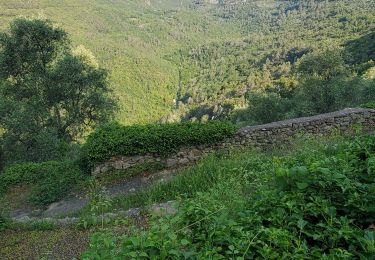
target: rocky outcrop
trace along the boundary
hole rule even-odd
[[[147,163],[161,163],[170,168],[178,167],[193,163],[200,159],[203,155],[219,150],[225,150],[242,147],[251,146],[263,148],[277,145],[285,143],[295,136],[308,134],[313,135],[325,135],[335,133],[352,133],[360,129],[364,131],[370,131],[375,129],[375,109],[346,109],[341,111],[313,116],[294,119],[255,126],[249,126],[239,129],[233,137],[212,145],[205,145],[189,147],[183,147],[177,152],[166,157],[152,154],[141,156],[118,156],[96,167],[93,171],[94,176],[112,169],[127,169],[139,165]]]

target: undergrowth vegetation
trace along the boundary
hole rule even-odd
[[[372,102],[368,102],[364,104],[361,106],[362,108],[375,109],[375,101],[370,101]]]
[[[142,155],[148,153],[156,153],[164,155],[172,153],[182,145],[192,145],[211,144],[233,135],[236,129],[234,124],[226,122],[209,122],[207,123],[158,124],[127,126],[122,126],[116,123],[109,124],[97,130],[90,135],[83,147],[77,147],[75,152],[71,154],[71,158],[59,161],[35,162],[29,162],[14,164],[6,167],[0,174],[0,198],[4,196],[11,188],[20,185],[29,185],[31,189],[30,194],[26,199],[35,206],[46,206],[69,195],[79,187],[87,188],[87,181],[91,178],[83,173],[90,172],[92,166],[98,163],[117,155]],[[110,183],[118,179],[125,179],[144,172],[154,172],[165,168],[165,164],[159,163],[137,166],[125,171],[115,172],[108,176],[104,175],[100,179],[101,184]]]
[[[224,154],[218,153],[207,156],[204,160],[204,162],[192,168],[185,169],[168,182],[160,182],[144,190],[140,190],[127,196],[118,196],[113,201],[113,208],[120,209],[118,208],[125,209],[137,207],[142,207],[160,202],[170,201],[176,199],[180,199],[194,196],[196,193],[205,191],[209,188],[213,187],[218,181],[220,176],[218,173],[223,170],[223,164],[225,164],[225,168],[235,168],[241,157],[243,159],[252,154],[251,152],[239,156],[239,160],[226,160],[223,162],[218,163],[218,160],[225,158]]]
[[[189,122],[183,123],[156,124],[125,126],[116,123],[112,123],[98,129],[89,136],[83,147],[83,161],[91,167],[96,163],[104,161],[114,156],[121,155],[125,156],[128,155],[161,154],[163,155],[172,153],[182,146],[198,145],[205,144],[211,144],[232,136],[235,132],[236,126],[230,122],[214,121],[204,123],[193,123]]]
[[[18,164],[8,167],[0,176],[0,196],[7,191],[8,188],[13,185],[24,184],[30,184],[32,187],[31,193],[29,199],[33,205],[44,206],[63,198],[77,185],[85,179],[85,178],[77,164],[70,162],[63,162],[49,161],[51,162]]]
[[[207,159],[191,172],[190,181],[181,182],[181,188],[173,190],[175,197],[188,197],[177,203],[178,213],[171,216],[157,217],[152,221],[150,229],[131,236],[116,236],[110,233],[101,232],[92,236],[89,250],[83,255],[84,259],[251,259],[259,258],[266,259],[292,258],[297,259],[332,259],[353,258],[370,259],[375,253],[375,238],[374,225],[375,208],[372,204],[375,200],[375,136],[364,136],[353,139],[333,138],[326,140],[311,140],[297,145],[288,153],[283,150],[266,154],[253,151],[232,154],[227,159],[215,160]],[[197,184],[195,177],[200,176],[206,169],[211,169],[210,175],[214,177],[202,180],[206,188],[196,189],[197,193],[191,195],[182,187]],[[165,185],[162,189],[168,195],[171,186]]]

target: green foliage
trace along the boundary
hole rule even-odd
[[[359,105],[363,99],[363,85],[360,79],[349,76],[349,71],[344,62],[341,51],[335,51],[330,50],[322,52],[312,53],[304,56],[301,60],[298,66],[298,70],[300,81],[298,92],[295,96],[297,108],[294,114],[301,115],[310,115],[328,112],[352,106]]]
[[[285,155],[285,149],[270,155],[251,152],[232,156],[225,160],[219,160],[214,171],[218,180],[212,187],[179,204],[178,213],[172,216],[154,218],[149,229],[130,236],[118,236],[108,233],[98,233],[92,236],[89,250],[82,255],[83,259],[108,258],[168,259],[172,258],[195,259],[274,259],[287,258],[310,259],[325,258],[329,259],[356,258],[370,259],[375,253],[375,233],[369,226],[375,222],[374,215],[375,185],[374,180],[375,136],[367,136],[349,140],[310,141],[303,145],[299,145],[291,152]],[[230,167],[235,163],[237,167]]]
[[[371,101],[362,105],[361,106],[362,108],[375,109],[375,101]]]
[[[123,226],[128,226],[130,222],[129,217],[118,216],[112,217],[104,216],[104,220],[101,216],[90,215],[92,216],[85,216],[85,217],[80,219],[80,220],[75,227],[79,230],[90,230],[92,231],[93,229],[98,230],[102,230],[100,231],[106,230],[120,226],[125,227]]]
[[[371,75],[371,67],[368,73],[361,76],[350,70],[348,65],[344,61],[344,52],[340,50],[325,50],[308,53],[298,60],[295,66],[297,83],[286,80],[286,77],[279,81],[275,87],[269,86],[265,90],[251,91],[246,95],[248,106],[245,110],[239,111],[233,114],[233,119],[237,121],[247,121],[248,124],[258,124],[304,116],[309,116],[338,110],[349,107],[357,107],[361,104],[374,99],[374,89],[375,85]]]
[[[298,66],[298,71],[300,74],[312,77],[313,76],[319,77],[320,79],[327,80],[332,79],[333,77],[345,75],[348,73],[347,69],[345,66],[343,58],[341,52],[336,50],[329,50],[321,52],[313,53],[303,56]]]
[[[279,93],[272,93],[274,92],[266,93],[257,93],[253,92],[248,94],[247,98],[249,101],[249,106],[246,113],[244,117],[239,119],[245,121],[252,124],[267,123],[278,121],[285,119],[293,106],[293,101],[289,99],[281,97]],[[234,116],[238,119],[239,117],[238,115]]]
[[[9,226],[10,220],[0,212],[0,232],[7,228]]]
[[[369,65],[368,61],[375,61],[375,46],[373,43],[375,39],[375,32],[371,32],[355,40],[350,41],[345,44],[345,48],[347,52],[346,59],[348,63],[353,65],[361,72],[367,69]]]
[[[182,146],[210,144],[220,141],[235,134],[236,126],[228,122],[213,121],[206,123],[189,123],[157,124],[125,126],[115,123],[109,124],[98,129],[89,136],[86,142],[83,146],[84,156],[83,161],[88,162],[90,166],[108,159],[114,156],[121,155],[143,155],[148,153],[165,155],[173,152]]]
[[[22,231],[44,231],[53,230],[57,229],[57,224],[56,226],[53,222],[46,220],[35,220],[37,221],[27,222],[26,223],[12,222],[10,221],[7,226],[7,229],[11,230]]]
[[[373,59],[373,34],[369,28],[374,28],[374,18],[370,1],[356,2],[345,0],[343,1],[265,1],[261,2],[251,1],[244,3],[237,1],[226,1],[223,5],[201,8],[230,22],[234,22],[243,30],[241,39],[227,39],[220,42],[209,43],[176,53],[175,59],[182,68],[182,87],[180,100],[183,104],[176,113],[193,119],[188,110],[195,111],[202,107],[219,106],[230,100],[234,103],[234,108],[247,108],[248,114],[235,115],[236,122],[243,119],[253,123],[262,123],[269,122],[270,118],[287,118],[331,111],[338,108],[356,106],[363,102],[359,98],[364,82],[358,79],[369,66],[369,62]],[[284,110],[278,107],[273,94],[269,96],[269,88],[278,93],[289,87],[299,90],[294,94],[307,92],[302,101],[299,94],[295,99],[297,105],[308,103],[307,107],[301,106],[297,111],[287,110],[287,115],[281,116]],[[299,77],[297,66],[302,58],[311,70],[306,69],[302,74],[309,75],[309,81]],[[264,94],[266,102],[270,103],[269,109],[263,109],[266,105],[260,105],[259,109],[254,105],[258,99],[259,94]],[[343,50],[342,54],[327,51],[330,55],[324,56],[327,49]],[[281,103],[289,103],[289,98],[282,95]],[[335,76],[331,80],[324,76],[324,72]],[[262,114],[269,114],[263,121]],[[328,95],[327,100],[319,95]],[[262,110],[258,114],[252,110]],[[329,106],[329,101],[335,102]],[[314,73],[320,75],[312,77]],[[346,90],[340,91],[340,87]]]
[[[205,158],[203,163],[200,163],[197,167],[185,169],[171,180],[167,182],[158,183],[144,190],[137,191],[127,196],[119,196],[114,199],[113,204],[114,208],[130,209],[128,208],[143,207],[156,203],[174,200],[175,199],[185,197],[193,197],[196,193],[205,191],[215,185],[219,180],[220,175],[218,173],[222,169],[224,163],[226,168],[235,168],[238,160],[234,161],[225,160],[218,165],[218,161],[226,158],[218,153],[218,154],[209,155]],[[247,155],[251,156],[251,152],[241,156],[241,159],[245,159]]]
[[[190,116],[189,111],[204,107],[213,107],[222,105],[231,100],[236,108],[245,106],[244,94],[250,89],[258,88],[263,89],[270,85],[275,87],[281,76],[291,79],[294,73],[294,63],[305,54],[319,49],[344,47],[352,58],[346,59],[350,66],[361,74],[368,59],[373,59],[373,42],[374,16],[372,0],[310,1],[219,1],[221,4],[210,4],[206,1],[183,0],[179,1],[123,1],[109,2],[98,0],[74,2],[74,8],[67,10],[66,6],[72,6],[71,0],[26,2],[22,0],[0,0],[0,9],[4,11],[0,19],[0,28],[5,29],[11,20],[18,16],[37,16],[41,13],[61,26],[71,35],[73,45],[83,44],[90,49],[109,72],[109,79],[121,105],[116,117],[120,122],[126,124],[154,122],[172,113],[171,118]],[[183,106],[177,111],[172,111],[179,95]],[[181,71],[181,95],[178,94],[179,71]]]
[[[0,193],[5,193],[10,186],[23,183],[32,185],[30,200],[33,204],[44,206],[56,201],[66,196],[78,183],[84,179],[84,177],[77,165],[70,162],[61,162],[51,161],[49,162],[16,164],[5,169],[3,173],[0,174]]]
[[[104,225],[106,221],[111,221],[107,219],[106,220],[104,214],[107,210],[111,208],[112,204],[112,200],[107,194],[106,190],[98,185],[100,184],[94,180],[90,184],[90,199],[91,197],[90,207],[91,217],[88,219],[92,221],[88,221],[87,219],[82,220],[80,225],[85,229],[87,229],[89,222],[92,226],[93,225],[97,224],[97,220],[100,219],[101,227],[103,229],[104,229]]]
[[[98,123],[105,121],[111,113],[113,106],[113,102],[108,96],[107,72],[99,68],[91,56],[81,48],[77,50],[70,50],[67,34],[61,29],[54,27],[51,22],[40,19],[30,19],[18,18],[11,23],[9,31],[0,34],[0,127],[4,130],[3,139],[3,148],[6,161],[13,162],[19,160],[36,162],[41,161],[58,159],[64,142],[70,143],[75,140],[88,129]]]
[[[0,0],[0,8],[5,15],[0,16],[0,28],[4,30],[11,20],[18,16],[35,17],[41,14],[62,26],[72,37],[73,45],[83,44],[93,51],[100,63],[110,72],[109,77],[110,82],[121,104],[118,114],[118,120],[125,124],[155,122],[171,110],[174,96],[177,74],[177,67],[166,59],[165,55],[183,46],[206,42],[208,40],[218,40],[225,35],[238,35],[235,25],[230,25],[213,17],[192,11],[188,7],[190,0],[174,1],[175,0],[145,2],[141,1],[130,1],[104,2],[100,0],[75,2],[72,9],[66,10],[66,6],[72,6],[72,2],[68,0],[63,0],[57,3],[52,0],[43,0],[26,4],[23,0],[6,1]]]
[[[3,166],[17,163],[28,162],[39,162],[55,160],[60,160],[64,158],[71,152],[73,148],[67,143],[63,141],[58,139],[55,131],[41,130],[40,132],[36,133],[30,140],[26,142],[30,147],[24,144],[19,142],[18,136],[11,134],[7,134],[4,136],[4,140],[2,144],[3,152]]]

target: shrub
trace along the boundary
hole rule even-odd
[[[0,232],[7,228],[10,222],[10,220],[6,217],[1,214],[0,215]]]
[[[140,125],[128,126],[123,126],[117,123],[111,123],[97,130],[89,136],[83,147],[83,154],[82,161],[91,167],[96,163],[101,162],[117,155],[142,155],[150,153],[155,154],[165,155],[173,152],[177,149],[182,146],[209,144],[215,143],[233,135],[236,129],[235,125],[228,122],[216,121],[211,121],[206,123],[193,123],[189,122],[183,123],[161,124]]]
[[[288,99],[281,96],[279,93],[262,93],[250,93],[246,96],[249,101],[249,106],[246,113],[242,113],[242,117],[240,112],[239,115],[235,115],[235,119],[237,117],[240,119],[248,121],[251,124],[260,124],[273,122],[282,120],[286,118],[292,106],[292,102]]]
[[[49,161],[51,162],[18,164],[8,167],[0,176],[0,192],[5,192],[9,186],[24,183],[31,184],[32,188],[30,197],[30,201],[37,205],[46,205],[56,201],[66,196],[73,187],[83,179],[83,175],[78,165],[68,162],[63,162]]]
[[[375,109],[375,101],[371,101],[366,103],[360,106],[363,108],[372,109]]]
[[[12,132],[6,132],[4,135],[4,140],[2,144],[4,162],[5,166],[17,163],[28,162],[40,162],[54,160],[61,160],[65,152],[64,149],[65,144],[61,141],[54,135],[53,131],[41,131],[38,133],[33,135],[28,141],[28,145],[16,141],[16,138]]]

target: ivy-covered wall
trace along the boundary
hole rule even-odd
[[[204,155],[213,151],[252,146],[263,148],[285,143],[292,138],[298,135],[308,134],[315,135],[325,135],[336,132],[345,133],[352,133],[360,129],[364,131],[370,131],[375,130],[375,109],[361,109],[346,109],[341,111],[319,115],[311,117],[306,117],[277,122],[263,125],[244,127],[238,130],[234,136],[213,144],[197,145],[181,148],[175,153],[168,155],[163,155],[151,154],[140,156],[117,156],[112,158],[106,162],[98,165],[94,168],[93,173],[95,175],[106,172],[111,169],[127,169],[139,164],[159,162],[164,163],[166,167],[171,168],[187,165],[196,162]]]

